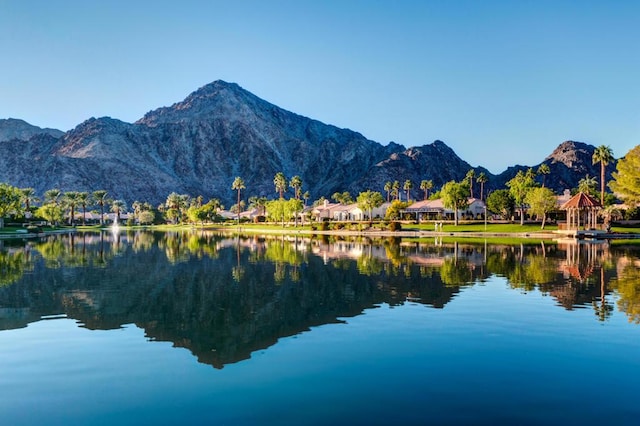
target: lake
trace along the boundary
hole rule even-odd
[[[162,233],[140,232],[57,235],[34,241],[0,241],[0,411],[3,425],[279,424],[296,425],[357,424],[638,424],[640,407],[640,245],[631,242],[593,243],[526,241],[518,245],[492,245],[490,240],[473,244],[437,239],[428,241],[229,236],[205,231]]]

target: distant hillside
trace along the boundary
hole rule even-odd
[[[91,191],[105,188],[111,197],[123,199],[130,204],[135,200],[160,204],[171,191],[218,198],[228,207],[236,201],[231,185],[236,176],[243,177],[246,185],[245,198],[251,195],[276,197],[272,177],[281,170],[288,177],[299,174],[303,181],[303,191],[310,191],[312,199],[346,190],[356,193],[367,188],[382,191],[385,181],[413,181],[412,198],[421,198],[420,180],[433,179],[436,189],[449,180],[461,180],[471,167],[442,141],[409,149],[394,143],[384,146],[348,129],[341,129],[282,109],[259,98],[235,84],[216,81],[197,90],[176,104],[151,111],[133,124],[106,117],[89,119],[67,133],[51,129],[40,129],[21,120],[0,120],[0,181],[21,187],[34,187],[40,195],[48,189]],[[586,173],[599,177],[599,166],[591,164],[592,146],[576,142],[564,142],[545,161],[552,168],[546,185],[558,191],[575,186]],[[525,166],[515,166],[496,176],[481,167],[475,167],[476,173],[484,172],[490,178],[485,189],[498,188]]]

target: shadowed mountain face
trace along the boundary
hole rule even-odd
[[[259,98],[235,84],[216,81],[190,94],[184,101],[152,111],[133,124],[106,117],[89,119],[67,133],[32,126],[20,120],[0,120],[0,181],[21,187],[34,187],[39,194],[51,188],[82,191],[107,190],[111,198],[120,198],[130,203],[136,200],[160,204],[172,192],[219,198],[227,205],[235,203],[235,192],[230,189],[236,175],[245,179],[246,195],[275,197],[273,178],[278,171],[289,177],[299,175],[303,181],[303,191],[309,191],[312,199],[346,190],[356,193],[368,189],[382,191],[385,182],[411,180],[414,185],[412,198],[421,198],[420,180],[432,179],[436,189],[449,180],[461,180],[471,166],[456,155],[454,151],[441,141],[409,149],[394,143],[384,146],[348,129],[342,129],[286,111]],[[545,162],[551,166],[551,173],[546,179],[548,186],[558,191],[577,186],[577,182],[587,173],[599,176],[598,165],[591,165],[592,146],[575,142],[564,142]],[[476,167],[476,173],[485,172],[489,179],[486,190],[502,187],[523,166],[516,166],[495,177],[482,167]]]

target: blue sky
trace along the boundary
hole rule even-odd
[[[152,109],[173,104],[201,86],[218,79],[234,82],[264,99],[286,109],[336,126],[350,128],[379,143],[397,142],[409,147],[443,140],[470,164],[499,172],[511,164],[538,164],[560,143],[568,139],[611,146],[618,158],[640,142],[640,1],[400,1],[303,1],[85,1],[0,0],[0,118],[20,118],[39,126],[68,130],[90,117],[111,116],[131,123]]]

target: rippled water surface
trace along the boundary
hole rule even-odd
[[[226,237],[210,233],[149,233],[64,235],[26,243],[0,242],[0,407],[3,424],[154,424],[637,424],[640,412],[637,396],[640,390],[640,246],[629,243],[572,244],[536,243],[508,246],[441,241],[361,240],[336,241],[279,237]]]

